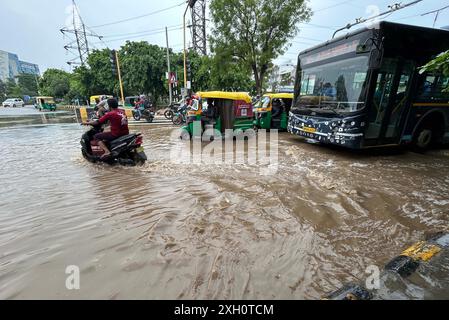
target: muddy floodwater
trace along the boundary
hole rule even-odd
[[[316,299],[348,282],[364,281],[366,268],[371,265],[382,267],[408,246],[436,231],[449,231],[449,150],[437,150],[424,155],[408,152],[388,154],[357,154],[306,143],[301,139],[286,133],[279,133],[279,166],[273,175],[261,175],[258,165],[186,165],[170,162],[170,151],[178,142],[168,140],[173,126],[155,124],[130,128],[143,133],[148,162],[142,167],[114,167],[88,163],[81,157],[79,139],[85,129],[73,121],[47,120],[19,121],[2,117],[0,129],[0,299],[44,298],[69,299]],[[423,264],[410,278],[389,280],[387,287],[379,291],[378,298],[409,299],[449,299],[449,255],[443,252],[430,262]],[[66,266],[77,265],[80,270],[80,290],[66,289]]]

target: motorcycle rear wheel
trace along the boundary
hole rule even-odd
[[[173,118],[174,114],[172,110],[167,110],[164,112],[164,116],[166,119],[170,119],[169,120]]]
[[[133,113],[133,117],[136,121],[140,121],[141,117],[139,113],[135,112]]]
[[[172,119],[173,124],[177,125],[181,125],[183,121],[182,120],[182,116],[180,115],[174,115]]]

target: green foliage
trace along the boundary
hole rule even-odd
[[[37,77],[36,75],[28,74],[20,74],[18,77],[18,85],[20,88],[21,92],[21,96],[27,95],[28,96],[37,96],[38,94],[38,88]]]
[[[309,20],[311,13],[304,0],[212,0],[210,7],[211,16],[214,26],[210,39],[213,52],[223,57],[221,60],[232,61],[236,60],[241,68],[247,68],[251,70],[255,80],[256,90],[260,95],[263,88],[263,83],[273,60],[286,51],[288,40],[298,33],[297,23]]]
[[[449,50],[440,54],[434,59],[430,61],[425,65],[421,67],[420,72],[420,73],[429,72],[437,72],[441,73],[445,76],[449,76]],[[449,91],[449,87],[448,87],[444,90],[447,92]]]
[[[14,80],[10,79],[8,79],[6,83],[6,91],[7,97],[20,97],[22,92],[21,88],[20,87]]]
[[[5,100],[7,95],[7,90],[6,85],[0,78],[0,103],[4,101]]]
[[[90,69],[83,69],[79,71],[84,75],[83,79],[89,87],[85,88],[89,96],[92,95],[105,94],[119,96],[119,87],[117,78],[112,73],[110,58],[110,49],[104,49],[100,50],[95,50],[92,52],[90,54],[87,61]]]
[[[52,96],[56,98],[63,98],[69,93],[70,89],[70,79],[71,75],[67,72],[62,70],[56,69],[47,69],[44,73],[39,83],[40,91],[41,94],[47,96]]]
[[[138,95],[143,93],[152,95],[156,102],[160,96],[168,94],[167,81],[165,75],[167,70],[166,61],[166,49],[156,45],[152,45],[144,41],[138,42],[133,42],[127,41],[125,45],[120,48],[119,56],[125,93],[125,95]]]

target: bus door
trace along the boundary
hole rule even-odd
[[[385,58],[377,75],[373,97],[370,110],[368,116],[368,127],[365,135],[366,145],[398,144],[400,139],[405,120],[408,112],[407,107],[409,104],[411,78],[414,70],[414,64],[410,61],[394,58]]]

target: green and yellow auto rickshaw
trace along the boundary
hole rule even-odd
[[[231,129],[236,134],[253,128],[253,111],[251,102],[251,98],[247,92],[234,92],[210,91],[208,92],[199,92],[193,96],[189,103],[188,109],[186,115],[186,126],[183,127],[183,132],[188,132],[191,137],[200,137],[205,129],[214,129],[219,132],[224,136],[226,130]]]
[[[40,111],[47,110],[51,111],[55,111],[56,109],[56,104],[53,97],[51,97],[39,96],[35,98],[35,107]]]
[[[293,99],[293,93],[265,93],[259,101],[255,103],[254,108],[255,119],[254,122],[254,127],[262,129],[271,129],[286,130],[287,128],[288,116],[291,106]]]
[[[89,102],[91,107],[95,107],[97,103],[98,104],[99,103],[102,96],[106,96],[108,98],[106,99],[113,98],[113,96],[109,95],[95,95],[90,97],[90,101]]]
[[[127,96],[129,97],[125,97],[125,101],[124,106],[130,108],[130,107],[134,108],[135,106],[135,102],[139,100],[139,96]]]

